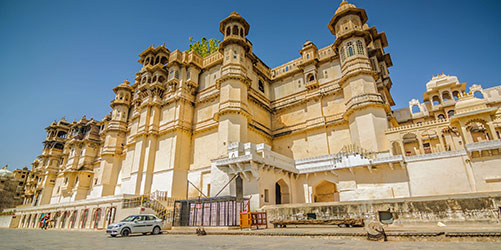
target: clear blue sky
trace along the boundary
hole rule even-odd
[[[41,153],[46,127],[54,120],[64,116],[70,121],[83,115],[100,119],[110,111],[109,105],[114,96],[112,88],[126,79],[133,80],[140,67],[137,55],[150,45],[165,43],[170,50],[187,50],[189,36],[199,39],[203,36],[220,39],[219,22],[235,10],[247,20],[251,28],[248,37],[254,45],[254,51],[269,67],[275,67],[299,56],[298,51],[306,40],[311,40],[319,47],[327,46],[336,39],[328,30],[327,25],[341,0],[319,1],[113,1],[12,1],[2,0],[0,4],[0,118],[0,165],[9,164],[9,170],[28,165]],[[351,2],[367,11],[369,24],[386,33],[389,43],[385,51],[390,52],[394,65],[389,71],[394,84],[391,92],[396,102],[395,108],[404,107],[412,97],[421,99],[426,83],[433,74],[444,73],[458,76],[460,81],[489,87],[501,84],[501,1],[444,1],[359,0]]]

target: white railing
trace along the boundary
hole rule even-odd
[[[488,150],[493,149],[501,148],[501,140],[497,139],[499,140],[492,140],[480,142],[470,143],[465,145],[466,149],[467,150],[471,152],[472,151]]]

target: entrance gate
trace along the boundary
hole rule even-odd
[[[231,196],[220,196],[222,197],[203,198],[197,199],[179,200],[175,202],[174,211],[174,226],[239,226],[240,222],[239,214],[245,209],[246,200],[237,201],[237,197]]]

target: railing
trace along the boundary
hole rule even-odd
[[[466,149],[471,152],[472,151],[488,150],[492,149],[501,148],[501,140],[497,139],[499,140],[491,140],[487,141],[470,143],[465,145]]]
[[[168,197],[167,192],[156,191],[150,194],[142,195],[124,199],[122,207],[125,208],[133,208],[137,207],[146,208],[150,208],[155,211],[156,214],[160,219],[165,220],[171,224],[173,215],[174,205],[176,199],[172,197]]]
[[[423,122],[422,123],[406,125],[390,128],[387,130],[385,131],[387,132],[385,133],[398,131],[406,129],[412,129],[426,126],[433,125],[449,123],[449,119],[447,118],[443,119],[441,119]]]

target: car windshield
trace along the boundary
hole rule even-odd
[[[126,217],[126,218],[121,221],[123,222],[130,222],[136,219],[138,217],[136,216],[130,216]]]

